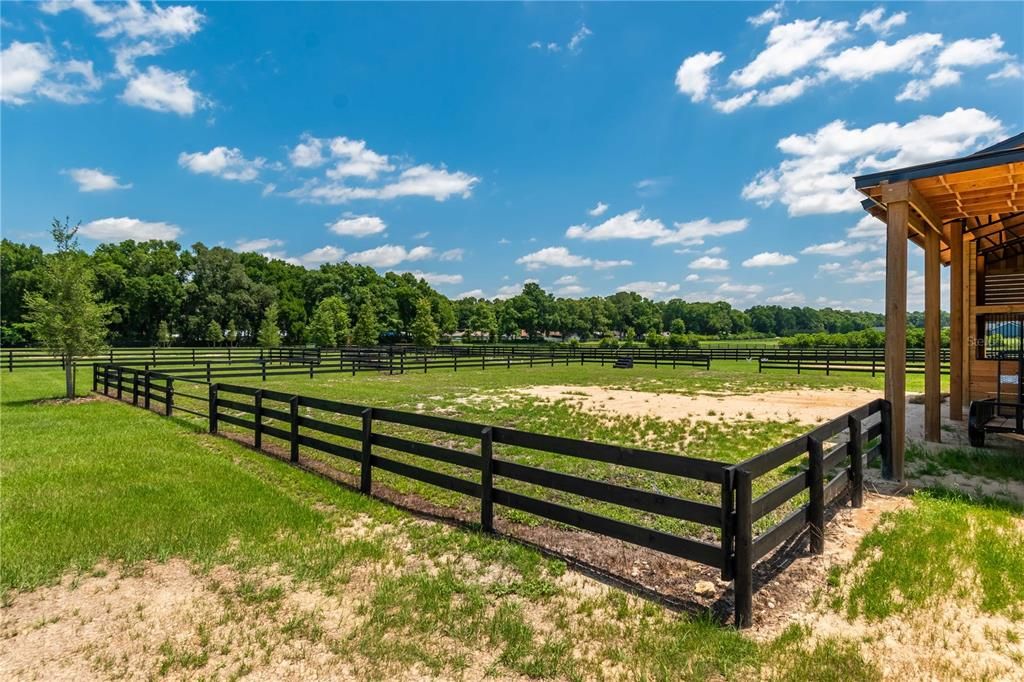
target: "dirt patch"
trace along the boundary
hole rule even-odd
[[[1024,505],[1024,481],[1009,480],[1001,481],[955,472],[949,472],[939,476],[935,475],[919,474],[914,475],[913,482],[916,487],[923,488],[943,488],[955,490],[973,497],[990,497]]]
[[[551,385],[512,390],[512,394],[531,397],[550,402],[563,401],[580,409],[593,413],[637,417],[651,417],[667,420],[722,418],[768,420],[816,424],[838,416],[881,396],[877,391],[856,388],[827,390],[804,389],[766,392],[748,395],[736,394],[710,394],[682,395],[674,393],[657,393],[596,387]]]
[[[35,401],[35,404],[39,406],[54,406],[75,405],[93,402],[100,400],[100,396],[96,395],[90,395],[88,396],[82,396],[71,399],[65,398],[56,398],[44,399]]]

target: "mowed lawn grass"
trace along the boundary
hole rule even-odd
[[[357,604],[355,628],[343,638],[326,642],[331,655],[355,665],[361,677],[381,680],[415,669],[443,677],[459,676],[483,647],[496,653],[487,674],[567,679],[876,679],[879,673],[854,648],[837,640],[810,640],[808,631],[793,627],[771,642],[759,645],[727,627],[676,614],[616,591],[579,593],[559,579],[566,567],[512,541],[432,523],[415,522],[404,512],[197,429],[193,425],[109,401],[39,402],[59,394],[62,380],[58,373],[27,372],[3,376],[0,521],[0,576],[5,608],[13,608],[21,592],[52,583],[70,571],[87,581],[94,568],[114,563],[123,571],[173,557],[185,558],[202,570],[225,564],[246,575],[273,570]],[[189,677],[207,673],[206,663],[231,647],[211,641],[203,623],[193,623],[196,644],[186,652],[167,642],[152,676],[176,672]],[[281,588],[267,588],[253,577],[220,597],[242,604],[274,605],[282,600]],[[272,626],[288,637],[322,643],[326,636],[316,621],[324,614],[312,612]],[[342,532],[357,520],[381,531],[363,538]],[[348,589],[353,572],[375,576],[356,591]],[[260,612],[264,620],[279,612],[268,607]]]

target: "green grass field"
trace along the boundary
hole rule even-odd
[[[129,658],[101,642],[75,650],[95,676],[273,677],[281,660],[365,679],[524,677],[551,679],[680,679],[869,680],[886,676],[878,632],[892,627],[925,652],[943,646],[932,631],[921,630],[918,615],[949,599],[999,625],[985,640],[999,655],[1020,663],[1024,547],[1020,508],[938,492],[919,497],[868,533],[849,566],[836,569],[822,582],[814,618],[837,620],[851,631],[795,626],[756,641],[707,619],[683,615],[572,574],[563,563],[509,540],[430,522],[206,432],[199,419],[170,419],[111,401],[56,402],[62,378],[54,371],[8,373],[0,379],[3,438],[0,442],[0,588],[3,592],[5,650],[26,647],[86,617],[62,604],[74,602],[75,586],[112,579],[136,600],[147,579],[179,560],[191,566],[190,586],[204,604],[169,634],[157,627],[158,599],[126,603],[124,626],[146,643]],[[532,409],[513,401],[460,400],[526,385],[612,385],[662,393],[710,390],[725,383],[751,391],[804,386],[842,387],[846,378],[755,374],[740,366],[713,377],[697,370],[571,373],[565,367],[522,372],[480,371],[421,375],[275,379],[273,388],[353,402],[429,411],[564,435],[591,435],[610,442],[629,442],[645,429],[657,446],[690,452],[679,426],[589,422],[567,403]],[[794,426],[759,424],[738,435],[726,428],[700,432],[696,451],[736,458],[787,437]],[[975,677],[977,670],[942,667],[940,678]],[[45,600],[47,617],[30,616],[36,598]],[[120,612],[110,595],[100,619]],[[860,636],[856,624],[865,619],[878,624]],[[1012,479],[1019,470],[1000,464],[995,470]],[[986,471],[967,458],[956,465]],[[861,375],[850,379],[858,386],[871,380]]]

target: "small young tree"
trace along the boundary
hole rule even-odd
[[[257,337],[257,342],[260,347],[267,348],[273,348],[281,345],[281,334],[277,324],[278,312],[277,304],[274,303],[267,307],[264,317],[259,327]]]
[[[237,341],[238,337],[238,333],[234,319],[230,319],[227,329],[224,336],[229,346],[234,346]]]
[[[353,333],[353,340],[356,345],[361,346],[375,346],[379,343],[380,330],[375,311],[372,305],[367,302],[362,305],[359,311]]]
[[[161,320],[158,326],[157,333],[157,341],[158,345],[165,347],[169,346],[171,342],[171,337],[168,325],[166,320]]]
[[[206,338],[207,342],[214,346],[224,340],[224,333],[220,324],[215,320],[211,320],[208,325],[206,331]]]
[[[420,298],[416,303],[416,311],[414,319],[411,325],[411,332],[415,345],[423,347],[433,346],[437,344],[439,336],[439,329],[433,318],[430,301],[426,298]]]
[[[330,296],[319,303],[314,310],[313,318],[307,330],[310,340],[317,345],[323,347],[333,347],[339,345],[346,345],[350,342],[351,333],[348,314],[348,308],[339,296]]]
[[[68,220],[53,219],[51,234],[56,244],[56,253],[46,260],[38,290],[25,294],[26,317],[36,338],[43,342],[52,354],[61,356],[65,367],[66,394],[70,400],[75,394],[74,359],[95,353],[103,347],[107,332],[106,325],[112,306],[101,303],[93,289],[94,277],[83,254],[79,251],[76,236],[78,225],[72,228]]]

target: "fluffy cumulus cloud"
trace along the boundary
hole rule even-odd
[[[783,204],[791,216],[859,211],[862,196],[855,190],[852,179],[854,175],[958,156],[977,148],[1002,135],[1005,129],[999,120],[977,109],[958,108],[939,116],[925,115],[904,124],[894,122],[880,123],[864,128],[851,128],[843,120],[836,120],[807,135],[790,135],[780,140],[776,146],[787,158],[774,168],[762,171],[742,189],[742,197],[767,207],[777,201]]]
[[[230,148],[223,146],[218,146],[208,152],[180,153],[178,159],[179,165],[196,174],[207,174],[229,180],[249,182],[257,179],[261,170],[266,164],[266,160],[260,157],[253,159],[247,159],[238,148]]]
[[[866,242],[848,242],[844,240],[822,243],[809,246],[801,250],[801,253],[807,255],[821,255],[835,257],[846,257],[862,253],[866,251],[879,248],[878,243]]]
[[[328,224],[329,231],[342,236],[363,237],[381,233],[386,230],[386,225],[382,219],[376,216],[364,215],[353,215],[349,214],[332,223]]]
[[[729,266],[729,260],[710,256],[702,256],[690,262],[688,267],[691,269],[704,270],[726,270]]]
[[[78,186],[79,192],[89,192],[106,191],[132,188],[132,183],[120,183],[118,177],[104,172],[97,168],[74,168],[65,171]]]
[[[346,256],[345,250],[335,246],[327,245],[312,250],[304,254],[298,258],[299,262],[307,267],[314,267],[326,263],[332,263],[339,262]]]
[[[799,260],[796,257],[778,252],[762,252],[747,259],[742,262],[742,266],[749,268],[782,266],[794,264]]]
[[[15,105],[23,105],[38,97],[49,99],[67,104],[80,104],[89,100],[90,94],[99,89],[102,83],[101,79],[95,75],[92,62],[73,59],[63,60],[58,59],[53,48],[45,43],[25,43],[14,41],[0,52],[0,101]]]
[[[82,225],[79,232],[82,236],[99,241],[117,242],[129,239],[138,241],[153,240],[174,240],[181,234],[181,230],[178,226],[164,222],[151,222],[129,217],[112,217],[92,221]]]
[[[675,83],[677,91],[690,97],[693,102],[708,101],[715,110],[729,115],[749,106],[777,106],[797,99],[813,88],[835,81],[864,82],[886,73],[906,72],[914,76],[894,94],[897,101],[925,99],[934,89],[960,83],[962,69],[997,65],[1001,67],[986,76],[992,80],[1021,77],[1022,71],[1018,58],[1003,50],[1004,42],[1001,36],[993,34],[986,38],[964,38],[948,43],[940,33],[914,33],[890,41],[886,36],[907,24],[907,12],[888,14],[883,6],[862,12],[852,30],[848,21],[813,18],[780,23],[782,8],[780,3],[747,20],[754,26],[770,25],[763,49],[747,63],[733,70],[725,83],[716,83],[712,71],[726,60],[720,51],[702,51],[685,58],[677,69]]]
[[[716,288],[719,293],[744,298],[752,298],[764,291],[764,286],[756,284],[745,284],[730,282],[724,282]]]
[[[645,297],[652,299],[660,298],[679,291],[681,285],[677,284],[670,284],[664,281],[635,281],[618,287],[616,291],[623,292],[633,292]]]
[[[886,223],[866,213],[855,225],[847,230],[847,237],[850,239],[865,239],[872,240],[885,239],[887,232]]]
[[[548,267],[567,267],[574,268],[591,267],[598,270],[632,265],[630,260],[598,260],[571,253],[566,247],[548,247],[521,257],[517,259],[516,263],[525,266],[527,270],[536,270]]]
[[[205,105],[205,101],[201,95],[190,87],[187,75],[183,73],[166,71],[156,66],[149,66],[146,70],[135,75],[129,80],[121,96],[122,101],[130,105],[137,106],[160,112],[170,112],[189,117],[199,108]]]
[[[565,233],[568,238],[596,241],[619,239],[651,240],[654,245],[677,244],[689,245],[702,244],[706,238],[717,237],[742,231],[749,225],[747,219],[729,220],[717,222],[704,218],[695,221],[674,223],[673,228],[669,228],[659,219],[642,217],[640,210],[636,209],[610,218],[594,227],[585,224],[570,226]]]
[[[337,137],[329,141],[329,147],[332,159],[336,159],[334,166],[327,170],[327,177],[334,180],[343,180],[349,177],[365,178],[372,180],[377,178],[380,173],[393,170],[394,166],[390,163],[387,155],[383,155],[369,149],[365,141],[350,139],[346,137]]]
[[[688,95],[693,102],[700,102],[706,99],[712,80],[711,71],[726,58],[722,52],[713,52],[700,52],[684,59],[677,70],[675,81],[678,92]]]
[[[456,261],[462,261],[465,253],[464,249],[460,248],[454,248],[442,252],[439,256],[439,260],[451,262]]]
[[[453,298],[456,300],[460,300],[470,298],[485,298],[485,292],[481,289],[477,288],[459,293]]]
[[[766,303],[785,306],[798,306],[802,305],[806,302],[806,298],[803,294],[796,292],[791,289],[785,289],[782,293],[765,298]]]
[[[370,249],[349,254],[346,259],[352,263],[371,266],[377,268],[386,268],[393,267],[405,262],[419,261],[430,258],[434,255],[434,249],[426,246],[417,246],[407,250],[405,247],[397,245],[384,245]]]
[[[606,212],[609,207],[608,204],[598,201],[594,208],[590,209],[587,213],[593,217],[598,217],[602,215]]]

